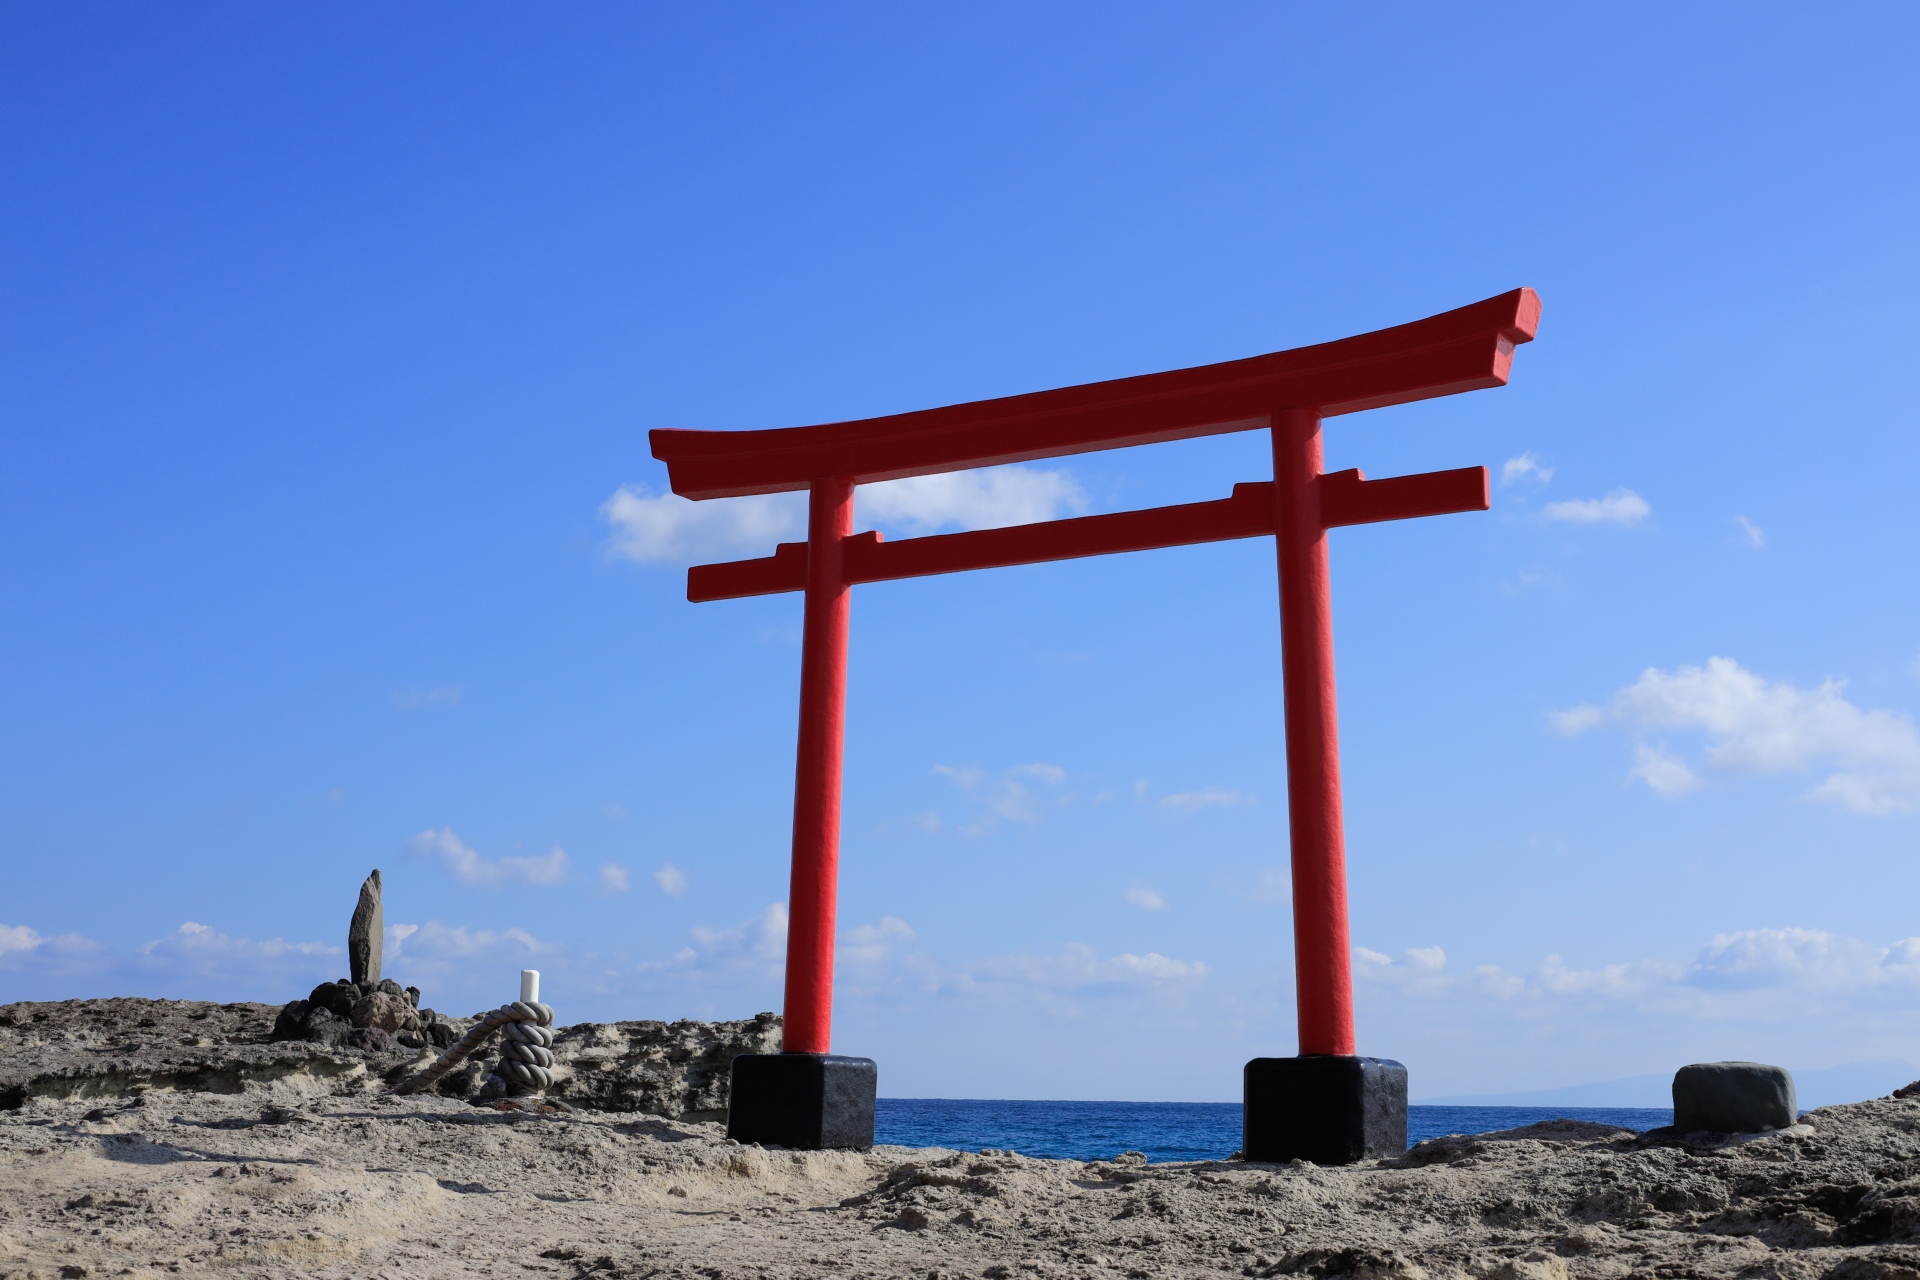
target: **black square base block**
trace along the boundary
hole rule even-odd
[[[768,1055],[739,1055],[732,1060],[727,1136],[735,1141],[800,1149],[868,1149],[874,1145],[877,1066],[872,1059],[822,1054],[784,1053]]]
[[[1372,1157],[1403,1154],[1407,1148],[1407,1070],[1397,1061],[1355,1056],[1311,1055],[1288,1058],[1256,1058],[1244,1066],[1244,1159],[1277,1163],[1298,1159],[1324,1165],[1341,1165]]]

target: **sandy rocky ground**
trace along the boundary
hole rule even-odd
[[[712,1064],[734,1043],[767,1039],[768,1023],[627,1023],[569,1029],[571,1074],[556,1092],[620,1103],[651,1095],[676,1117],[581,1107],[549,1115],[478,1108],[451,1096],[387,1096],[383,1077],[405,1074],[413,1057],[262,1044],[272,1007],[138,1001],[0,1005],[0,1276],[520,1277],[1025,1277],[1292,1276],[1380,1280],[1748,1277],[1817,1280],[1920,1280],[1920,1094],[1819,1110],[1794,1130],[1747,1140],[1646,1136],[1565,1120],[1497,1134],[1434,1139],[1399,1157],[1341,1169],[1228,1161],[1150,1165],[1132,1153],[1092,1163],[882,1146],[868,1153],[805,1153],[732,1144],[711,1120]],[[573,1081],[605,1076],[596,1093]]]

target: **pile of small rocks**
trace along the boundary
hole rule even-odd
[[[402,988],[390,978],[371,983],[342,979],[315,987],[308,997],[290,1002],[278,1013],[271,1038],[275,1041],[300,1041],[381,1051],[397,1046],[419,1049],[430,1044],[442,1049],[460,1037],[457,1028],[433,1009],[419,1009],[420,990],[416,987]]]
[[[349,928],[348,950],[352,976],[316,986],[307,998],[290,1002],[278,1013],[271,1039],[275,1041],[302,1041],[382,1052],[397,1046],[418,1049],[431,1044],[441,1049],[458,1039],[462,1031],[431,1009],[419,1009],[420,992],[417,987],[404,988],[380,976],[383,938],[382,884],[379,869],[374,869],[362,886]]]

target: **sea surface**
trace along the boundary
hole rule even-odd
[[[1012,1150],[1028,1156],[1085,1160],[1108,1159],[1124,1151],[1141,1151],[1153,1162],[1223,1159],[1241,1147],[1242,1107],[1237,1103],[1147,1103],[1014,1100],[882,1099],[877,1100],[876,1139],[877,1143],[974,1151],[985,1149]],[[1409,1106],[1409,1143],[1445,1134],[1490,1132],[1557,1118],[1588,1120],[1643,1131],[1672,1123],[1672,1110],[1645,1108],[1428,1106]]]

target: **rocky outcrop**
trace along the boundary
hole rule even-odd
[[[781,1045],[781,1019],[770,1012],[751,1019],[723,1022],[633,1021],[604,1024],[585,1023],[558,1029],[553,1049],[560,1069],[547,1096],[579,1107],[603,1111],[648,1113],[692,1121],[724,1120],[726,1113],[730,1062],[735,1055],[777,1053]]]
[[[412,1007],[389,980],[346,1005],[347,1019],[332,1010],[344,998],[319,991],[294,1020],[305,1029],[337,1022],[339,1033],[326,1040],[282,1036],[292,1006],[121,998],[0,1005],[0,1109],[16,1109],[30,1099],[113,1099],[160,1091],[235,1093],[262,1087],[311,1096],[381,1091],[431,1060],[431,1050],[401,1046],[379,1020],[391,1016],[399,1026]],[[547,1096],[580,1108],[701,1120],[725,1115],[729,1064],[735,1054],[779,1051],[781,1019],[767,1012],[754,1018],[720,1023],[639,1021],[555,1028],[556,1081]],[[492,1055],[481,1054],[439,1083],[435,1091],[455,1099],[473,1096],[485,1078]],[[451,1040],[466,1032],[473,1020],[434,1018],[426,1026]],[[360,1011],[370,1020],[356,1028]]]

